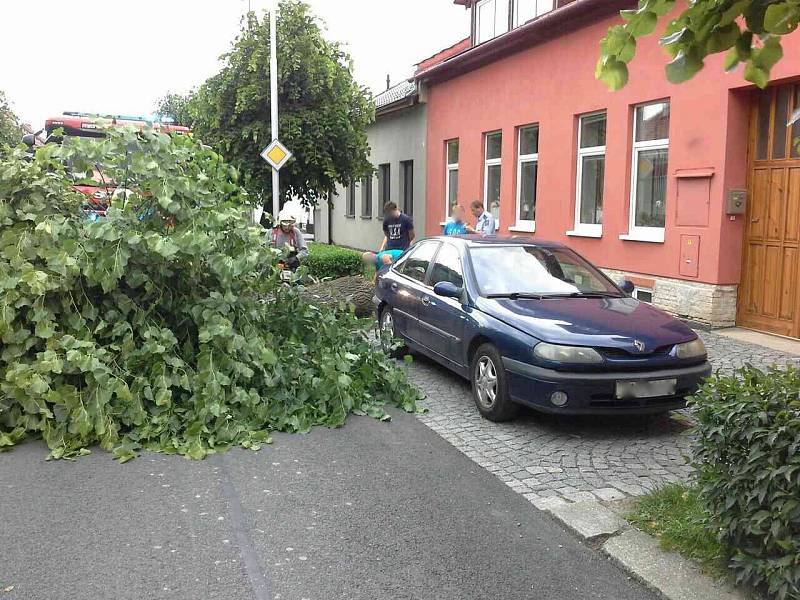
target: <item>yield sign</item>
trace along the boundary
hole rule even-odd
[[[270,145],[265,148],[260,155],[263,159],[275,169],[280,170],[292,156],[292,154],[281,142],[276,139],[271,142]]]

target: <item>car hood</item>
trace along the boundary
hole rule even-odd
[[[645,303],[627,298],[585,298],[531,299],[496,299],[478,298],[476,308],[498,319],[543,341],[558,344],[618,348],[638,353],[651,352],[658,348],[695,339],[696,335],[687,325],[675,318]]]

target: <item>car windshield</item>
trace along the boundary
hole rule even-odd
[[[509,297],[522,296],[545,297],[583,296],[622,297],[620,291],[597,270],[571,250],[564,248],[550,248],[520,245],[478,247],[471,249],[472,262],[480,293],[487,297]]]

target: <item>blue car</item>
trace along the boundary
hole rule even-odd
[[[383,340],[392,337],[470,380],[477,408],[484,417],[497,422],[514,417],[521,404],[551,413],[572,414],[635,414],[664,412],[685,407],[685,400],[711,372],[704,344],[686,324],[655,308],[628,296],[630,283],[619,287],[591,264],[565,245],[515,238],[437,237],[419,241],[396,263],[378,276],[374,300]]]

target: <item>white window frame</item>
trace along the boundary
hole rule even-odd
[[[488,132],[484,135],[484,172],[483,199],[484,211],[491,213],[491,208],[488,204],[488,177],[489,167],[494,166],[499,166],[501,175],[501,190],[502,188],[502,130],[497,130]],[[501,157],[492,159],[487,158],[489,137],[498,133],[501,137]],[[502,203],[501,200],[498,209],[498,215],[495,221],[495,226],[496,232],[500,227],[500,210]],[[502,199],[502,190],[501,197]]]
[[[500,3],[508,4],[508,0],[480,0],[475,6],[475,39],[476,45],[481,44],[497,37],[509,31],[508,17],[508,13],[506,10],[506,21],[502,26],[500,31],[498,32],[497,4]],[[480,39],[481,24],[480,20],[481,16],[481,7],[490,3],[494,5],[494,22],[493,35],[485,39]]]
[[[650,288],[635,286],[633,292],[631,293],[631,297],[640,301],[640,302],[644,302],[649,304],[653,304],[652,300],[655,300],[654,288]],[[641,300],[637,297],[639,292],[643,292],[651,294],[651,301]]]
[[[537,18],[543,15],[553,11],[555,8],[556,0],[550,0],[550,8],[539,12],[539,4],[542,0],[534,0],[536,7],[535,16],[528,20],[530,21]],[[515,28],[529,21],[520,22],[519,17],[519,12],[520,0],[514,0],[514,26]]]
[[[582,181],[583,159],[587,157],[595,157],[602,156],[605,160],[606,152],[606,145],[583,148],[581,148],[581,137],[584,123],[584,119],[600,115],[605,115],[607,125],[607,110],[602,110],[580,115],[578,122],[577,147],[576,192],[574,226],[572,230],[566,233],[570,236],[593,237],[598,238],[602,237],[602,224],[585,224],[580,222],[582,191]]]
[[[445,141],[446,176],[445,185],[446,189],[445,196],[445,211],[444,224],[446,224],[450,218],[450,176],[451,172],[455,171],[458,178],[459,163],[450,163],[449,150],[451,142],[459,145],[459,161],[460,159],[460,138],[453,138]]]
[[[669,138],[637,142],[637,114],[639,110],[649,105],[662,104],[670,104],[669,98],[640,104],[634,106],[633,117],[633,122],[631,183],[629,209],[629,229],[627,234],[619,235],[620,239],[625,240],[658,243],[663,243],[665,239],[666,217],[667,213],[665,209],[665,227],[644,227],[635,225],[636,211],[639,156],[640,152],[648,150],[669,150]]]
[[[537,180],[535,194],[535,200],[538,201],[538,183],[539,179],[538,166],[539,159],[538,144],[536,153],[528,154],[521,154],[522,131],[531,128],[536,128],[538,137],[539,124],[531,124],[518,127],[517,141],[516,190],[515,197],[516,195],[515,215],[516,225],[509,230],[519,232],[527,232],[531,233],[535,232],[536,224],[535,220],[522,220],[519,218],[521,205],[522,169],[523,165],[530,163],[536,163],[537,167]]]

